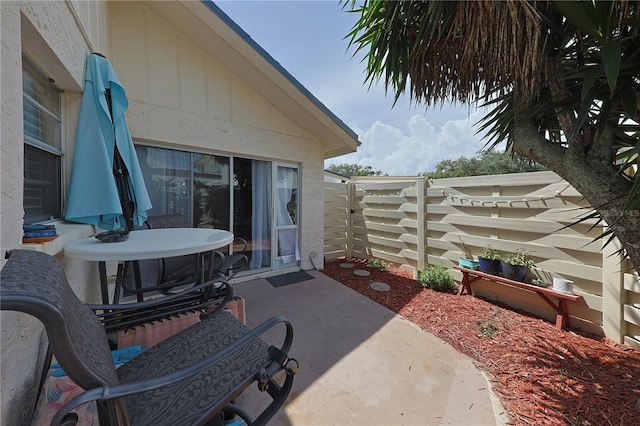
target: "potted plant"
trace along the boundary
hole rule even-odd
[[[459,266],[463,268],[475,270],[479,269],[479,262],[474,260],[472,255],[471,255],[470,251],[466,245],[462,240],[460,244],[462,255],[459,259]]]
[[[524,282],[529,272],[530,268],[534,266],[535,264],[530,254],[523,249],[517,249],[515,252],[509,253],[507,257],[501,262],[501,269],[504,277],[516,281]]]
[[[489,274],[496,275],[500,272],[500,261],[501,257],[498,251],[491,246],[492,245],[488,245],[482,249],[478,255],[480,270]]]

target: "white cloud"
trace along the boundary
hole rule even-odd
[[[403,95],[393,107],[393,94],[385,95],[384,83],[375,84],[370,89],[364,81],[366,64],[361,62],[362,53],[352,57],[355,48],[347,48],[349,41],[344,39],[357,19],[355,14],[346,13],[339,4],[333,2],[221,1],[216,3],[277,61],[339,118],[357,133],[362,144],[357,153],[327,160],[326,164],[354,163],[371,166],[390,175],[414,175],[420,172],[432,170],[441,159],[455,159],[461,156],[473,156],[484,144],[471,126],[480,118],[478,113],[469,114],[467,107],[445,105],[427,110],[424,105],[412,105],[408,95]]]
[[[480,136],[475,134],[475,130],[472,126],[480,117],[480,113],[473,113],[468,118],[449,120],[442,127],[438,128],[429,123],[423,115],[417,114],[410,117],[407,122],[407,133],[400,129],[388,124],[377,121],[364,131],[352,126],[357,133],[362,144],[356,153],[330,159],[325,162],[325,166],[332,164],[353,163],[371,167],[393,176],[411,176],[424,171],[432,171],[437,163],[443,159],[456,159],[462,156],[471,157],[485,145]]]

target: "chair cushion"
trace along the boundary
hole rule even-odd
[[[233,352],[228,358],[212,366],[202,373],[181,382],[124,398],[132,425],[165,425],[194,424],[207,419],[202,417],[203,413],[211,413],[213,409],[218,410],[240,394],[242,390],[252,383],[256,373],[271,362],[267,353],[268,347],[260,338],[255,340]],[[189,327],[180,333],[167,339],[128,362],[117,370],[121,383],[128,383],[169,373],[191,365],[223,349],[241,337],[249,333],[249,329],[230,313],[221,311]]]

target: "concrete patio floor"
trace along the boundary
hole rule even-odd
[[[289,399],[269,424],[276,425],[441,425],[500,425],[507,421],[505,411],[491,391],[489,381],[470,358],[457,352],[451,346],[410,322],[397,316],[391,311],[317,271],[308,271],[315,279],[275,288],[265,278],[234,284],[235,294],[245,298],[248,326],[252,328],[271,317],[282,315],[290,320],[295,331],[290,356],[297,359],[300,364]],[[253,387],[236,400],[238,405],[254,413],[268,400]],[[272,344],[283,335],[283,329],[271,331],[265,340]]]

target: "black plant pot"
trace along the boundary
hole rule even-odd
[[[515,281],[524,282],[526,278],[529,271],[529,268],[519,265],[514,265],[501,261],[501,267],[502,273],[505,278],[510,279]]]
[[[499,275],[501,263],[499,259],[488,259],[480,257],[478,259],[480,266],[480,271],[493,275]]]

